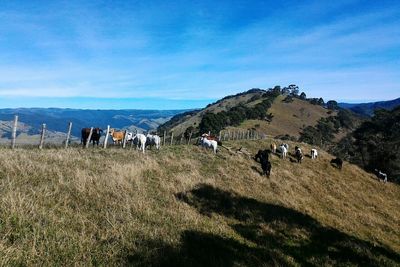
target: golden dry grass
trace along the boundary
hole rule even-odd
[[[308,126],[315,126],[320,118],[329,116],[328,111],[322,107],[317,105],[313,105],[306,101],[295,98],[292,103],[286,103],[282,101],[286,96],[281,95],[276,98],[268,112],[273,114],[274,116],[270,123],[260,120],[248,120],[242,123],[240,127],[247,129],[255,127],[259,131],[272,136],[289,134],[291,136],[298,137],[302,129]],[[330,115],[334,115],[337,113],[333,113]]]
[[[203,266],[307,265],[361,265],[366,259],[373,265],[395,265],[400,263],[400,189],[398,185],[381,183],[358,167],[345,163],[342,172],[328,164],[332,156],[322,151],[317,161],[306,158],[301,165],[272,156],[272,173],[270,178],[259,176],[260,166],[254,160],[243,155],[232,155],[223,149],[216,156],[195,146],[171,146],[142,155],[134,150],[106,149],[50,149],[41,151],[33,149],[0,149],[0,266],[28,265],[62,266],[69,265],[92,266],[134,265]],[[228,143],[229,147],[244,147],[253,153],[260,148],[269,146],[270,140]],[[310,147],[302,143],[304,151],[309,151]],[[340,237],[334,244],[330,238]]]

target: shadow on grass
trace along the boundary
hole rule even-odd
[[[133,265],[160,266],[287,266],[295,265],[318,266],[334,265],[359,266],[394,266],[400,264],[400,255],[391,250],[348,235],[335,229],[324,226],[311,217],[292,209],[277,205],[260,202],[254,199],[248,198],[207,185],[202,184],[190,191],[177,194],[176,198],[195,208],[200,213],[207,216],[212,216],[216,214],[223,216],[234,222],[230,226],[244,241],[239,241],[235,239],[214,234],[195,231],[185,231],[181,236],[181,242],[179,247],[174,247],[161,242],[151,242],[142,245],[147,248],[143,253],[139,252],[128,257],[129,263]]]
[[[264,176],[263,172],[261,171],[263,170],[259,170],[256,166],[251,166],[251,169],[255,172],[259,174],[260,176]]]

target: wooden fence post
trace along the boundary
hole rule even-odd
[[[191,131],[189,135],[188,145],[191,143],[192,133]]]
[[[179,144],[181,145],[183,140],[184,134],[181,134],[181,136]]]
[[[103,145],[103,148],[106,149],[107,147],[108,140],[109,136],[110,129],[110,125],[107,125],[107,130]]]
[[[124,135],[122,147],[123,148],[127,147],[126,146],[126,143],[127,139],[126,141],[127,137],[127,130],[125,130]]]
[[[222,131],[219,131],[219,133],[218,140],[221,141],[221,135]]]
[[[165,146],[166,138],[166,132],[164,129],[163,138],[163,146]]]
[[[171,135],[170,145],[173,145],[173,140],[174,134],[172,130]]]
[[[44,140],[46,128],[46,124],[42,124],[41,132],[41,136],[40,140],[39,149],[42,149],[43,147]]]
[[[69,122],[67,134],[65,144],[65,148],[68,148],[69,143],[70,139],[71,132],[72,128],[72,122]]]
[[[89,135],[87,139],[85,148],[88,148],[90,143],[93,132],[93,127],[91,127],[90,130]]]
[[[15,115],[14,120],[14,122],[12,132],[12,141],[11,148],[14,149],[16,144],[16,135],[18,120],[18,115]]]

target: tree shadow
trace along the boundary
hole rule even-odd
[[[376,246],[367,241],[362,240],[321,224],[310,216],[289,208],[274,204],[264,203],[207,185],[202,184],[187,192],[178,193],[175,198],[195,208],[199,213],[210,217],[216,214],[229,218],[231,228],[241,237],[240,242],[233,238],[195,231],[185,231],[181,236],[181,242],[179,247],[174,247],[161,242],[154,242],[146,245],[152,253],[137,253],[128,257],[129,263],[134,265],[138,263],[148,266],[275,266],[305,265],[310,266],[342,265],[351,266],[397,266],[400,262],[400,255],[393,251],[382,246]]]

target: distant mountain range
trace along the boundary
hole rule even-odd
[[[126,129],[133,130],[137,129],[140,132],[152,130],[156,128],[167,121],[172,117],[188,110],[89,110],[71,109],[49,108],[20,108],[16,109],[0,109],[0,135],[2,139],[9,139],[11,135],[11,126],[15,115],[19,115],[19,125],[17,135],[35,136],[40,133],[41,126],[44,122],[50,134],[59,136],[66,132],[69,122],[73,122],[72,135],[80,138],[80,130],[85,127],[99,127],[104,129],[109,125],[114,128],[119,129]]]
[[[400,106],[400,98],[395,99],[387,101],[383,101],[366,103],[353,104],[349,103],[339,103],[339,106],[343,108],[349,109],[358,114],[365,116],[372,116],[374,111],[374,110],[379,108],[384,109],[391,110],[398,106]]]

